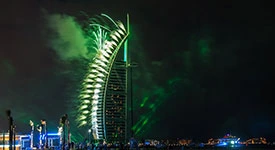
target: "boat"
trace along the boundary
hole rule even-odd
[[[221,138],[219,138],[215,146],[220,147],[239,147],[240,145],[240,138],[232,135],[231,134],[227,134],[225,135]]]

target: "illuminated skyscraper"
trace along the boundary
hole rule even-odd
[[[126,69],[125,67],[126,63],[122,61],[115,61],[114,64],[113,68],[110,75],[109,82],[107,90],[106,99],[106,112],[105,118],[106,130],[106,137],[108,137],[108,140],[115,141],[123,141],[125,140],[126,132],[126,125],[127,121],[126,119],[127,115],[126,104],[127,106],[126,99],[127,101],[126,84]]]
[[[83,87],[79,99],[80,104],[78,107],[78,112],[77,121],[79,122],[79,126],[87,126],[91,129],[93,137],[96,140],[104,139],[111,142],[118,141],[125,141],[129,133],[127,133],[127,120],[128,116],[127,105],[127,63],[128,65],[127,56],[127,39],[129,35],[129,28],[128,15],[127,18],[127,27],[125,27],[121,21],[114,21],[108,15],[103,14],[97,17],[89,19],[89,27],[86,32],[89,39],[88,48],[97,52],[89,65],[88,71],[83,83]],[[124,52],[122,49],[124,46]]]

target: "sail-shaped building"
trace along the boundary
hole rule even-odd
[[[110,142],[125,141],[129,136],[130,127],[128,126],[129,122],[129,115],[128,110],[129,104],[127,101],[127,68],[128,64],[127,55],[127,42],[129,35],[129,18],[127,14],[127,23],[126,27],[121,21],[115,21],[105,14],[100,15],[89,19],[89,28],[86,32],[89,40],[88,48],[96,51],[96,55],[91,61],[88,67],[87,73],[84,80],[79,98],[78,113],[77,120],[79,127],[84,126],[89,127],[89,128],[95,140],[106,140]]]

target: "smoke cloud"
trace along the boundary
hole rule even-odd
[[[87,41],[84,34],[82,29],[78,22],[76,22],[74,17],[68,15],[62,14],[49,14],[44,12],[44,15],[46,20],[46,24],[49,31],[48,33],[47,31],[48,36],[50,36],[48,40],[48,46],[54,50],[55,50],[58,56],[63,60],[70,60],[82,58],[86,58],[87,59],[91,57],[91,53],[88,50],[86,45]]]

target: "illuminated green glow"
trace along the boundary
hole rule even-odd
[[[175,78],[168,80],[168,83],[170,86],[174,84],[174,83],[182,80],[182,79],[178,77],[176,78]]]
[[[128,47],[128,40],[126,40],[124,46],[124,61],[127,62],[127,58],[128,52],[127,53]]]
[[[83,32],[80,25],[76,22],[74,17],[65,15],[56,14],[47,16],[47,27],[54,32],[54,36],[51,37],[49,41],[49,46],[53,49],[54,49],[61,59],[65,60],[69,60],[83,58],[83,57],[89,59],[87,58],[93,55],[94,55],[93,51],[89,51],[89,50],[86,45],[87,41]]]
[[[149,100],[149,97],[144,97],[144,98],[141,104],[140,103],[140,107],[144,107],[145,103]]]
[[[209,60],[210,53],[210,49],[207,41],[205,40],[199,40],[198,43],[200,53],[201,59],[203,62],[208,62]]]
[[[143,98],[141,104],[137,105],[140,107],[146,110],[145,113],[140,116],[139,117],[136,122],[132,128],[132,129],[134,132],[135,136],[142,137],[150,132],[150,127],[157,122],[159,118],[154,118],[156,111],[168,96],[169,96],[165,90],[165,89],[158,87],[154,87],[154,89],[152,89],[152,91],[146,93],[146,94]]]
[[[196,77],[204,75],[201,70],[208,69],[211,62],[213,40],[210,36],[206,35],[201,37],[195,36],[193,38],[190,42],[190,47],[181,52],[177,52],[176,55],[168,58],[167,61],[171,59],[180,59],[182,65],[179,65],[182,71],[172,72],[171,71],[170,78],[162,78],[158,82],[158,72],[162,72],[164,70],[156,70],[161,67],[147,66],[151,64],[158,66],[160,66],[165,63],[165,59],[155,63],[156,62],[147,61],[145,52],[139,51],[139,57],[136,57],[138,62],[145,62],[144,64],[140,63],[139,65],[140,67],[134,72],[135,78],[133,79],[137,79],[142,76],[142,80],[147,82],[144,84],[138,81],[140,80],[133,81],[138,85],[134,87],[135,89],[135,103],[134,110],[140,114],[135,116],[135,123],[133,129],[136,136],[141,138],[148,136],[146,135],[152,136],[151,132],[154,132],[154,127],[158,126],[158,120],[162,119],[158,114],[160,109],[165,109],[164,103],[167,104],[172,103],[171,99],[175,100],[175,97],[172,96],[176,92],[178,96],[181,95],[180,100],[184,101],[191,100],[189,96],[190,93],[187,93],[191,88],[197,92],[203,91],[199,94],[193,96],[203,97],[205,91],[202,85],[198,85],[198,81],[199,83],[201,79]],[[147,85],[152,85],[156,87],[147,87]],[[203,103],[204,97],[203,100],[199,103]],[[176,91],[181,89],[183,91]],[[202,68],[196,68],[199,66]],[[165,65],[161,66],[166,67]],[[154,76],[155,78],[151,77]]]
[[[205,40],[199,40],[198,43],[200,50],[201,55],[205,56],[209,55],[210,49],[207,41]]]
[[[146,118],[143,122],[142,124],[143,126],[147,124],[148,122],[148,118]]]
[[[153,110],[155,110],[154,107],[155,109],[155,104],[150,104],[149,107],[150,108]]]
[[[128,62],[128,40],[126,40],[124,44],[124,60],[126,63],[127,64],[128,64],[127,60]],[[129,18],[129,14],[127,14],[127,31],[129,35],[130,33],[130,27]]]

